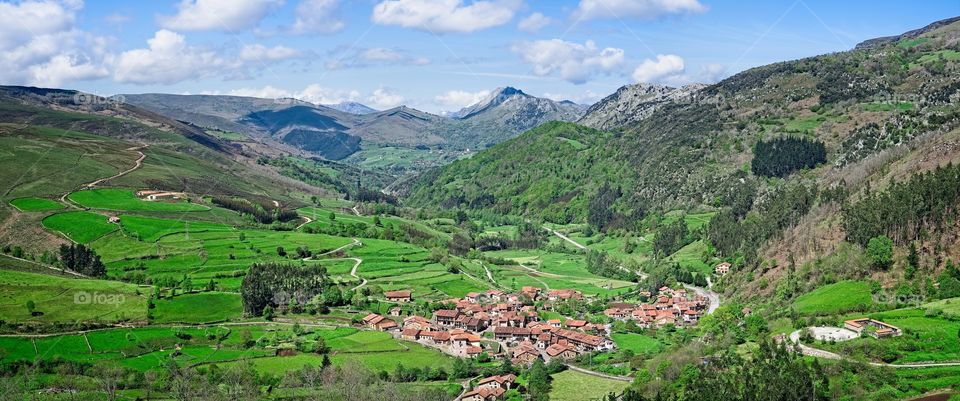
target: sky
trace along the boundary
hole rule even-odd
[[[815,0],[759,1],[665,0],[162,0],[135,1],[27,0],[0,2],[0,84],[77,89],[102,95],[133,93],[220,94],[267,97],[294,97],[320,104],[356,101],[381,110],[404,105],[435,113],[454,111],[480,100],[497,87],[514,86],[532,95],[591,104],[626,84],[641,82],[678,86],[696,82],[708,84],[758,65],[852,49],[858,42],[874,37],[894,35],[960,14],[960,1],[837,1]]]

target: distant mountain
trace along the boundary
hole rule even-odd
[[[520,90],[509,87],[498,89],[486,99],[459,112],[449,118],[428,113],[404,106],[382,111],[378,111],[358,103],[347,102],[329,106],[317,105],[292,99],[266,99],[231,96],[150,94],[118,95],[126,102],[163,115],[201,127],[242,133],[266,142],[272,140],[335,160],[340,160],[360,150],[362,142],[377,146],[421,147],[442,146],[454,149],[475,149],[489,146],[511,138],[524,131],[551,120],[576,121],[586,108],[569,101],[558,102],[529,95]]]
[[[513,87],[506,87],[497,89],[481,101],[449,116],[460,122],[455,130],[451,130],[446,136],[453,141],[474,146],[489,146],[514,137],[519,133],[528,130],[548,121],[575,121],[583,115],[585,107],[569,101],[557,101],[533,96]]]
[[[360,103],[356,102],[347,101],[343,102],[334,104],[328,104],[324,105],[324,106],[347,113],[361,115],[375,113],[379,111]]]
[[[702,84],[693,84],[678,88],[661,85],[641,84],[624,85],[613,94],[608,96],[587,109],[585,114],[578,122],[583,125],[602,130],[611,130],[635,124],[648,117],[656,110],[664,104],[692,99],[695,94],[706,86]]]

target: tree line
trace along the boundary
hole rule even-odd
[[[212,202],[216,205],[245,214],[252,216],[257,223],[266,224],[270,224],[276,221],[284,222],[296,219],[299,217],[296,211],[277,208],[271,208],[242,199],[238,199],[230,197],[219,196],[213,198]]]
[[[960,201],[960,167],[951,164],[928,172],[914,175],[905,182],[892,183],[887,190],[874,192],[869,189],[861,200],[844,206],[842,210],[842,223],[848,241],[866,246],[871,239],[884,234],[898,244],[902,244],[919,239],[924,230],[940,233],[945,224],[951,224],[960,214],[957,206]]]

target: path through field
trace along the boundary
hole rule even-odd
[[[312,218],[305,216],[299,216],[304,219],[306,221],[296,227],[296,230],[299,230],[306,225],[314,221]]]
[[[99,179],[90,183],[83,185],[87,188],[92,188],[98,185],[113,179],[118,178],[136,170],[142,167],[143,162],[146,158],[146,154],[141,151],[148,146],[146,145],[140,145],[142,146],[133,147],[126,149],[128,150],[137,152],[139,156],[137,160],[136,158],[135,164],[132,168],[123,171],[115,175],[108,177]]]
[[[367,279],[359,277],[357,274],[357,270],[360,265],[364,260],[357,258],[346,258],[349,260],[353,260],[355,263],[351,270],[350,275],[361,280],[361,284],[351,289],[354,291],[358,290],[367,284]]]
[[[581,244],[580,244],[561,233],[548,227],[544,226],[545,229],[549,232],[568,242],[576,247],[580,249],[585,250],[587,249],[587,247]]]

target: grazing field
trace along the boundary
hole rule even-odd
[[[66,207],[62,204],[54,200],[43,198],[25,197],[27,198],[19,198],[11,200],[10,204],[19,210],[25,212],[35,212],[59,210]]]
[[[872,303],[870,284],[860,281],[844,281],[826,285],[797,298],[793,306],[800,314],[832,314],[850,311],[866,310]]]
[[[925,304],[922,307],[925,309],[930,309],[930,308],[942,310],[946,315],[960,316],[960,297],[956,298],[953,298],[941,300]]]
[[[957,340],[957,335],[960,330],[960,321],[951,320],[939,315],[929,315],[925,309],[910,308],[869,314],[869,317],[894,325],[905,331],[902,336],[878,339],[864,337],[835,344],[822,344],[824,348],[859,359],[892,363],[902,363],[940,361],[955,361],[960,359],[960,344]],[[861,317],[864,315],[847,315],[844,319]]]
[[[325,207],[321,208],[307,207],[296,210],[299,215],[309,217],[315,221],[304,226],[317,229],[330,229],[335,227],[339,224],[347,224],[362,225],[366,227],[374,227],[374,216],[358,216],[349,211],[349,213],[340,208],[333,208]],[[406,225],[410,226],[416,229],[437,237],[449,240],[452,237],[447,233],[442,231],[421,222],[407,219],[401,217],[386,215],[379,216],[381,227],[392,226],[400,227]],[[332,221],[329,217],[332,212],[335,218]],[[345,205],[343,209],[348,209],[351,205]]]
[[[619,349],[624,350],[629,350],[637,354],[654,354],[660,351],[664,346],[655,338],[639,334],[627,333],[613,333],[611,336]]]
[[[185,202],[145,201],[137,198],[133,190],[127,189],[94,189],[74,192],[67,197],[74,202],[88,208],[124,211],[170,211],[189,212],[210,210],[206,206]]]
[[[461,297],[470,291],[483,291],[490,287],[485,281],[468,277],[462,273],[452,274],[442,265],[429,260],[430,252],[423,248],[409,244],[386,240],[364,239],[363,246],[351,248],[349,254],[364,260],[358,270],[358,275],[369,280],[371,284],[379,285],[386,290],[407,289],[413,290],[415,298],[429,297],[438,298]]]
[[[153,323],[203,323],[218,322],[238,318],[242,315],[242,303],[239,294],[231,293],[210,292],[206,293],[183,294],[170,299],[161,299],[154,301],[155,307],[153,314]],[[197,283],[198,286],[205,283]]]
[[[682,267],[691,271],[706,275],[710,275],[713,271],[711,264],[705,263],[702,256],[707,250],[707,246],[701,239],[685,246],[669,257],[669,260],[677,263]]]
[[[626,382],[608,379],[569,370],[552,375],[552,388],[550,394],[550,400],[555,401],[584,401],[601,400],[611,393],[620,393],[631,384]]]
[[[76,321],[93,322],[143,321],[146,317],[146,297],[139,293],[135,285],[109,281],[59,277],[51,275],[4,270],[0,274],[0,320],[8,322],[72,322]],[[26,305],[31,300],[34,305],[33,315]]]
[[[45,218],[42,222],[43,226],[48,229],[54,231],[59,232],[76,242],[81,243],[87,243],[97,239],[118,229],[118,226],[109,222],[107,216],[95,213],[82,211],[74,211],[54,214]]]
[[[541,250],[508,250],[502,251],[485,252],[486,255],[510,260],[518,264],[514,266],[489,266],[498,282],[502,285],[517,289],[523,286],[535,286],[548,289],[577,289],[585,294],[594,295],[609,295],[623,292],[635,284],[629,282],[612,279],[592,274],[586,268],[585,255],[549,252]]]
[[[234,231],[232,227],[221,224],[196,221],[191,221],[177,220],[153,218],[129,215],[122,215],[120,218],[122,227],[125,232],[145,242],[155,242],[162,236],[178,233],[192,232],[193,233],[211,231]]]
[[[256,230],[238,230],[234,231],[217,231],[168,233],[154,242],[144,242],[115,232],[90,244],[102,258],[111,276],[120,276],[131,270],[142,270],[147,276],[156,277],[170,276],[179,280],[187,273],[198,286],[213,278],[217,284],[231,291],[239,289],[241,276],[234,273],[244,271],[253,263],[273,262],[325,264],[321,261],[302,262],[296,254],[296,248],[303,247],[318,255],[352,242],[352,239],[319,234],[310,234],[288,231]],[[279,256],[278,247],[284,247],[287,256]]]

